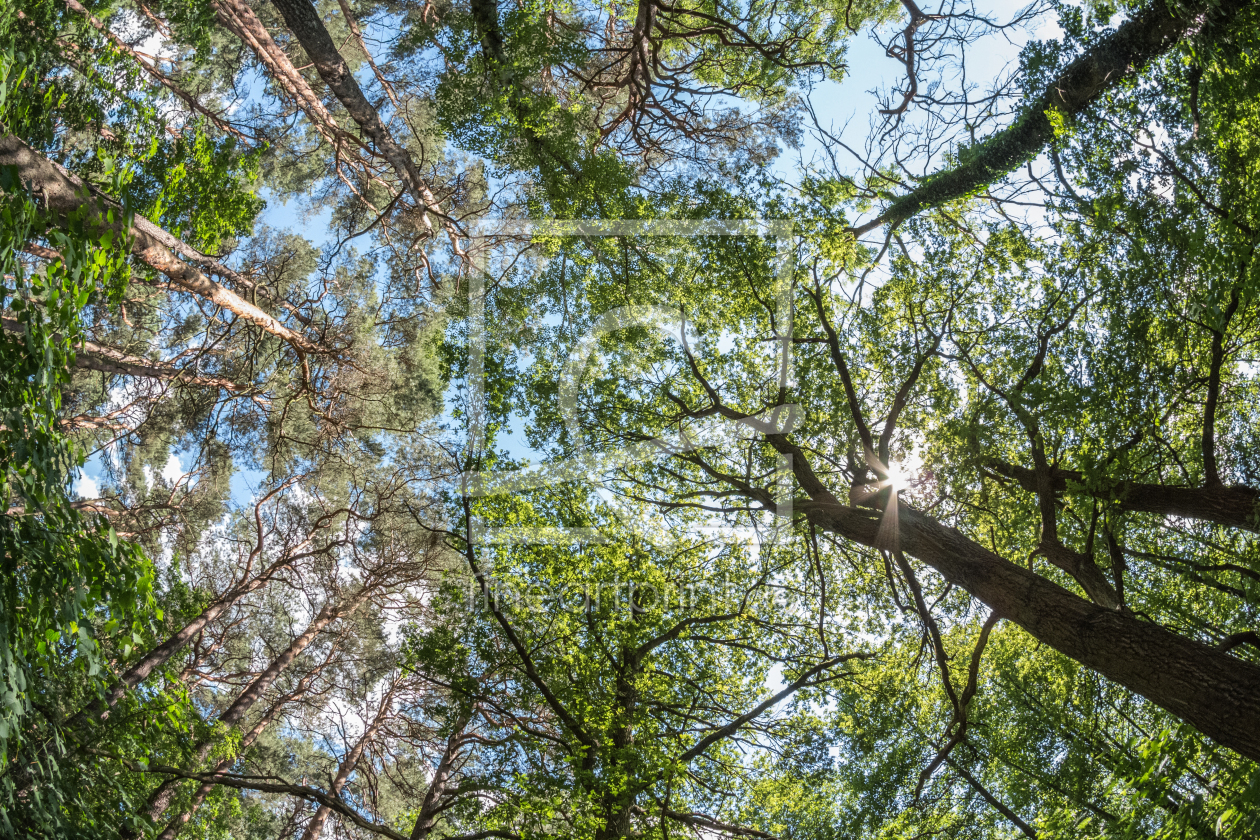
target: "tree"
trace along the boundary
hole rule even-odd
[[[1256,405],[1257,87],[1253,4],[1032,5],[1003,18],[961,4],[642,1],[636,4],[322,2],[24,0],[0,13],[4,399],[0,449],[7,485],[2,635],[4,831],[30,837],[668,838],[673,837],[1254,837],[1260,820]],[[846,77],[851,43],[872,36],[904,76],[878,95],[865,147],[843,140],[820,107]],[[998,39],[1057,18],[1061,37],[1026,43],[1009,73],[979,88],[967,62]],[[289,201],[321,221],[293,223]]]

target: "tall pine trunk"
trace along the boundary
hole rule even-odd
[[[337,605],[326,605],[299,636],[261,672],[217,719],[218,723],[231,727],[237,725],[274,682],[331,622],[351,613],[366,600],[371,589],[365,588],[349,599]],[[157,821],[169,806],[182,779],[172,778],[163,782],[148,799],[144,810],[151,821]],[[217,741],[208,737],[196,745],[192,762],[194,766],[204,761]]]

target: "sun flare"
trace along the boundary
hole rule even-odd
[[[898,462],[891,462],[888,466],[887,472],[889,485],[895,493],[910,488],[913,478]]]

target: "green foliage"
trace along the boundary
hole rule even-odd
[[[112,230],[99,231],[84,209],[65,218],[51,218],[10,169],[0,173],[3,203],[0,229],[6,327],[0,339],[4,417],[0,422],[0,487],[5,509],[0,524],[4,563],[0,610],[0,754],[9,769],[1,781],[5,815],[2,831],[38,832],[58,836],[100,830],[100,815],[87,787],[102,795],[118,783],[101,779],[90,783],[66,752],[68,746],[60,718],[94,702],[112,683],[107,661],[132,658],[137,647],[152,644],[152,621],[163,617],[154,597],[154,569],[138,544],[122,539],[107,519],[76,507],[69,485],[85,459],[85,449],[61,425],[63,391],[70,385],[86,310],[117,308],[127,293],[130,274],[125,241]],[[18,132],[67,99],[54,83],[42,92],[31,83],[39,69],[25,54],[5,53],[0,74],[0,123]],[[149,144],[128,162],[98,156],[92,175],[98,186],[129,204],[142,167],[154,159],[157,146]],[[223,215],[204,202],[199,206],[177,200],[175,213],[183,212],[209,246],[226,233],[238,233],[243,216],[251,219],[257,207],[247,200]],[[200,135],[193,143],[194,184],[221,177],[234,165],[230,149],[212,150]],[[24,247],[39,238],[59,256],[33,273],[21,257]],[[150,190],[150,211],[160,217],[164,195],[189,196],[188,183]],[[128,217],[106,219],[126,231]]]
[[[0,173],[3,196],[0,226],[4,307],[15,314],[21,332],[4,331],[0,341],[4,417],[0,438],[0,495],[6,510],[0,521],[4,563],[0,607],[0,757],[6,760],[22,746],[23,720],[41,701],[48,675],[74,671],[87,685],[107,686],[96,635],[129,635],[138,643],[152,606],[152,568],[138,547],[122,541],[108,522],[87,520],[73,506],[68,485],[85,455],[58,427],[59,391],[69,380],[76,342],[81,335],[79,313],[99,288],[116,297],[125,288],[127,272],[111,232],[98,240],[85,230],[82,217],[69,219],[65,228],[44,234],[62,257],[44,272],[29,275],[17,256],[34,233],[45,229],[48,222],[11,172]],[[12,778],[5,778],[5,798],[12,802]]]
[[[949,122],[948,96],[927,78],[947,43],[966,51],[975,15],[918,21],[925,126],[890,119],[863,174],[807,172],[766,165],[802,136],[801,97],[841,79],[848,37],[901,15],[893,3],[709,2],[635,4],[319,2],[314,6],[367,98],[441,208],[419,206],[399,169],[273,7],[169,1],[88,5],[104,26],[133,46],[161,34],[162,56],[145,65],[60,0],[26,0],[0,11],[0,117],[5,129],[127,209],[141,214],[227,267],[174,247],[211,282],[192,281],[75,215],[54,218],[12,173],[0,173],[2,572],[0,595],[0,834],[77,838],[143,835],[164,767],[233,774],[201,801],[186,779],[152,819],[186,818],[189,837],[296,837],[315,810],[308,788],[335,792],[355,813],[408,836],[422,816],[437,817],[433,835],[665,840],[685,835],[796,838],[1254,838],[1260,806],[1258,769],[1142,694],[1194,668],[1121,649],[1125,679],[1105,680],[1057,630],[1073,617],[1037,610],[1033,594],[1055,593],[1101,628],[1119,623],[1152,644],[1178,636],[1211,663],[1255,662],[1245,643],[1216,654],[1209,647],[1260,622],[1260,562],[1252,519],[1225,521],[1141,502],[1140,489],[1248,497],[1260,483],[1255,347],[1260,346],[1260,90],[1254,17],[1167,52],[1086,109],[1061,110],[1046,91],[1072,58],[1105,42],[1118,4],[1056,5],[1066,37],[1025,47],[1015,88],[985,101],[988,138]],[[648,230],[628,236],[489,235],[495,217],[638,220]],[[77,507],[68,485],[91,449],[103,450],[101,503],[119,524]],[[183,643],[103,713],[110,678],[188,627]],[[941,545],[1027,586],[979,601],[985,580],[942,570]],[[263,196],[302,200],[306,232],[257,225]],[[1027,165],[1044,189],[991,209],[998,182]],[[901,139],[947,166],[908,191]],[[859,240],[852,225],[886,199],[894,223],[883,239]],[[692,222],[770,219],[759,229],[687,235]],[[307,637],[317,615],[363,592],[371,597]],[[484,303],[484,353],[471,352],[473,303]],[[335,809],[325,834],[367,835]],[[665,23],[633,32],[640,13]]]
[[[143,158],[143,171],[129,184],[128,199],[137,212],[158,223],[177,237],[206,253],[218,253],[226,240],[251,234],[255,220],[266,204],[256,194],[260,148],[241,152],[235,138],[211,140],[207,126],[201,124],[172,140],[165,140]]]

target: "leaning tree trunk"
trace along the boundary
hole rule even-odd
[[[12,166],[28,189],[39,194],[42,204],[60,218],[79,210],[87,210],[89,228],[98,232],[112,231],[126,234],[131,255],[167,277],[176,288],[208,300],[243,320],[287,342],[298,354],[331,352],[282,323],[273,316],[207,276],[194,265],[180,259],[176,253],[187,249],[175,237],[140,215],[134,216],[129,230],[122,230],[121,221],[126,217],[121,206],[114,200],[95,192],[79,178],[34,150],[17,136],[0,134],[0,166]]]
[[[293,640],[287,649],[278,656],[267,666],[217,719],[219,723],[232,727],[239,723],[246,714],[274,682],[329,624],[339,618],[351,613],[366,600],[370,590],[366,588],[338,606],[326,605],[302,634]],[[183,779],[171,778],[162,783],[149,798],[145,807],[145,812],[151,821],[157,822],[169,805]],[[196,744],[192,764],[200,764],[208,756],[216,741],[212,739],[205,739]]]
[[[277,701],[242,738],[237,754],[223,759],[215,768],[215,774],[226,772],[236,760],[237,756],[243,754],[278,716],[285,706],[306,690],[310,682],[304,679],[298,690]],[[174,840],[199,809],[206,798],[216,786],[213,782],[204,782],[199,786],[187,808],[170,822],[156,840]]]
[[[411,154],[397,142],[363,92],[320,17],[314,5],[304,0],[273,0],[274,5],[284,18],[287,25],[311,60],[317,72],[363,133],[386,160],[421,211],[421,224],[427,232],[432,232],[432,224],[428,217],[429,212],[439,216],[456,253],[461,253],[458,228],[442,210],[439,201],[423,178]]]
[[[170,363],[131,355],[114,348],[85,339],[79,339],[75,345],[75,364],[77,368],[110,374],[177,382],[181,384],[209,388],[218,388],[236,392],[248,390],[245,386],[223,377],[205,376],[188,371]],[[15,319],[0,316],[0,330],[21,336],[26,328]]]
[[[288,705],[303,697],[315,680],[331,662],[334,655],[331,651],[323,664],[304,675],[293,690],[278,699],[243,737],[236,755],[226,757],[215,767],[214,776],[226,772],[237,759],[241,755],[254,743]],[[218,784],[207,780],[199,786],[187,808],[170,822],[156,840],[174,840],[199,809],[204,801]]]
[[[1099,607],[1050,581],[991,552],[958,531],[902,504],[896,512],[900,547],[1045,644],[1158,705],[1196,727],[1207,736],[1253,760],[1260,760],[1260,667],[1137,618],[1124,611]],[[804,507],[814,525],[871,547],[880,546],[880,514],[840,505],[829,493],[815,491]]]
[[[116,685],[101,698],[97,698],[67,719],[66,726],[72,728],[80,727],[91,721],[99,722],[107,719],[111,711],[129,691],[133,690],[180,651],[199,633],[244,596],[258,589],[274,577],[276,573],[292,562],[292,558],[282,558],[254,577],[230,589],[162,643],[145,654],[119,677]],[[19,792],[28,790],[35,780],[19,765],[16,784]],[[22,765],[47,750],[53,742],[47,739],[26,753]],[[269,493],[259,504],[271,497]]]
[[[210,604],[198,615],[160,645],[148,652],[119,677],[119,682],[105,697],[102,710],[98,705],[92,708],[99,713],[105,713],[116,705],[128,691],[136,687],[184,647],[200,632],[244,596],[262,587],[280,571],[293,562],[293,558],[285,557],[273,563],[255,577],[247,580],[232,588]],[[273,496],[274,490],[257,503],[261,504]]]
[[[382,698],[380,707],[371,725],[366,728],[362,736],[351,750],[346,755],[340,764],[337,773],[332,782],[330,793],[334,796],[338,796],[361,759],[363,753],[387,718],[392,702],[392,690]],[[322,803],[307,825],[300,840],[319,840],[326,822],[332,811],[328,805]],[[173,840],[173,837],[158,839],[160,840]]]
[[[1137,482],[1124,480],[1097,490],[1086,487],[1084,475],[1080,471],[1057,468],[1051,470],[1052,489],[1057,492],[1079,493],[1106,501],[1114,500],[1120,509],[1126,511],[1200,520],[1228,527],[1260,533],[1260,490],[1245,485],[1190,487]],[[1002,476],[1014,479],[1028,492],[1036,492],[1036,470],[992,459],[984,465]]]
[[[469,715],[462,715],[455,723],[445,749],[435,769],[409,840],[428,840],[434,829],[441,811],[441,801],[445,795],[455,768],[455,762],[463,742],[463,731],[471,719]]]

